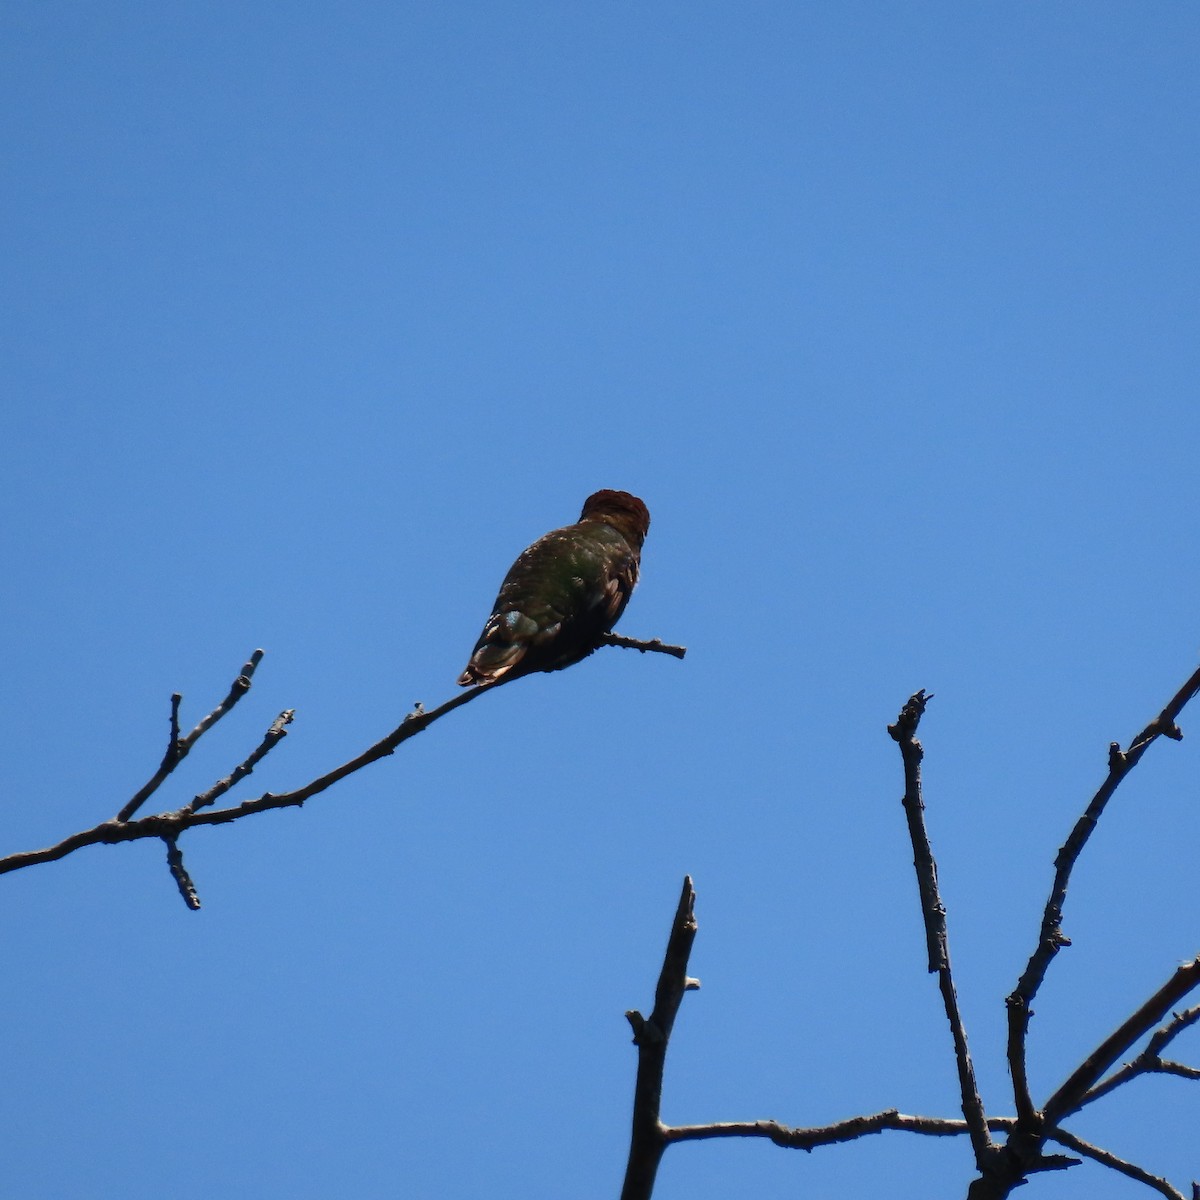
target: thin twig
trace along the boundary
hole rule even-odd
[[[665,1134],[668,1143],[738,1137],[767,1139],[779,1147],[809,1151],[824,1146],[844,1143],[866,1136],[892,1131],[937,1137],[960,1136],[970,1133],[964,1120],[902,1114],[895,1108],[818,1127],[790,1127],[774,1121],[730,1122],[668,1127]],[[1183,1195],[1166,1180],[1057,1126],[1045,1129],[1045,1137],[1069,1150],[1152,1188],[1173,1200],[1184,1200]],[[1060,1170],[1078,1164],[1081,1160],[1060,1156],[1044,1156],[1038,1163],[1040,1169]],[[1014,1117],[988,1118],[989,1129],[998,1132],[1012,1132],[1018,1123]]]
[[[177,693],[172,695],[171,735],[167,750],[157,771],[118,813],[117,821],[127,822],[175,769],[202,735],[228,713],[251,687],[252,677],[264,654],[263,649],[256,649],[233,682],[227,695],[216,708],[200,721],[187,737],[180,737],[179,708],[182,696]]]
[[[824,1126],[810,1127],[790,1127],[774,1121],[724,1122],[666,1128],[667,1143],[734,1137],[765,1138],[782,1147],[807,1150],[852,1141],[861,1137],[889,1131],[899,1131],[938,1137],[969,1135],[969,1127],[963,1119],[941,1118],[902,1114],[896,1108],[879,1112],[850,1118]],[[1001,1132],[1011,1129],[1015,1123],[1013,1117],[988,1119],[988,1128]]]
[[[597,644],[601,646],[609,646],[636,649],[643,653],[648,652],[664,653],[682,660],[686,654],[686,647],[664,643],[661,639],[641,640],[610,632],[601,636]]]
[[[1145,752],[1161,736],[1180,741],[1182,734],[1175,722],[1185,706],[1200,690],[1200,669],[1196,669],[1164,709],[1131,742],[1127,750],[1122,751],[1118,743],[1110,744],[1108,775],[1056,856],[1054,881],[1044,909],[1037,945],[1013,992],[1007,997],[1008,1023],[1008,1056],[1017,1112],[1026,1128],[1036,1128],[1038,1115],[1030,1093],[1026,1065],[1026,1043],[1033,1002],[1052,961],[1062,947],[1071,944],[1062,929],[1063,909],[1072,870],[1113,793]]]
[[[252,772],[257,763],[287,735],[286,727],[294,720],[295,710],[282,711],[269,728],[258,747],[227,776],[213,784],[206,792],[198,794],[180,811],[191,813],[209,806]]]
[[[395,752],[398,747],[437,720],[488,691],[512,681],[509,676],[465,690],[438,707],[427,712],[419,702],[397,727],[357,756],[299,788],[283,793],[266,793],[233,806],[215,809],[207,807],[245,776],[284,735],[295,710],[284,710],[272,725],[259,746],[230,775],[180,809],[132,819],[127,818],[154,792],[198,739],[244,695],[264,651],[256,650],[231,688],[229,695],[185,738],[178,737],[178,697],[172,700],[173,751],[170,747],[157,773],[128,803],[117,818],[76,833],[45,849],[17,852],[0,859],[0,875],[42,863],[59,860],[86,846],[127,842],[150,838],[176,838],[186,829],[204,825],[223,825],[262,811],[299,806],[349,775]],[[629,644],[642,648],[634,639],[621,639],[610,644]],[[654,643],[645,643],[645,649],[655,649]]]
[[[1177,1075],[1187,1079],[1200,1080],[1200,1069],[1161,1058],[1162,1050],[1182,1031],[1200,1019],[1200,1004],[1179,1013],[1173,1014],[1172,1019],[1153,1034],[1144,1050],[1136,1057],[1091,1089],[1082,1100],[1080,1107],[1096,1101],[1126,1083],[1143,1074],[1158,1073]]]
[[[1176,1189],[1165,1179],[1154,1175],[1140,1167],[1084,1140],[1058,1127],[1045,1130],[1047,1138],[1081,1155],[1146,1185],[1172,1200],[1186,1200],[1183,1194]]]
[[[634,1042],[638,1048],[638,1064],[632,1120],[630,1149],[621,1200],[650,1200],[658,1167],[668,1140],[668,1130],[660,1120],[661,1097],[666,1053],[674,1022],[685,992],[700,987],[699,981],[687,976],[688,963],[697,928],[694,912],[695,893],[690,876],[685,878],[656,991],[654,1009],[648,1019],[635,1010],[627,1011],[626,1017],[634,1031]]]
[[[185,904],[193,911],[200,910],[201,903],[195,886],[184,864],[182,853],[178,847],[176,837],[163,837],[167,850],[167,861],[169,869],[178,887]]]
[[[1196,1005],[1181,1012],[1172,1014],[1172,1019],[1153,1034],[1147,1046],[1147,1051],[1155,1055],[1161,1054],[1162,1050],[1182,1032],[1200,1020],[1200,1005]]]
[[[902,709],[896,723],[888,727],[888,732],[899,745],[904,766],[905,788],[903,803],[912,844],[926,934],[929,971],[937,973],[945,1010],[951,1029],[959,1078],[962,1110],[969,1130],[977,1168],[982,1174],[987,1170],[995,1152],[969,1052],[965,1028],[958,1005],[951,967],[945,909],[939,893],[936,865],[925,825],[920,768],[923,750],[915,735],[930,696],[922,689],[911,697]]]
[[[1200,1068],[1194,1067],[1171,1060],[1161,1060],[1155,1070],[1159,1073],[1168,1074],[1191,1080],[1200,1080]]]
[[[409,714],[399,726],[358,756],[298,789],[280,794],[266,793],[232,807],[191,811],[186,808],[142,817],[126,822],[111,820],[75,834],[46,849],[13,853],[0,860],[0,874],[59,859],[86,846],[100,844],[115,844],[155,837],[176,837],[185,830],[196,826],[225,824],[258,812],[301,805],[308,799],[326,790],[341,779],[394,752],[397,747],[441,717],[505,682],[501,680],[466,690],[437,708],[427,712],[420,708]]]
[[[1055,1124],[1079,1109],[1088,1101],[1089,1092],[1116,1061],[1169,1012],[1171,1008],[1200,984],[1200,956],[1190,962],[1180,966],[1166,983],[1095,1049],[1049,1099],[1044,1107],[1044,1119]]]

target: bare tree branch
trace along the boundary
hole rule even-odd
[[[1194,1067],[1170,1060],[1161,1060],[1155,1069],[1158,1073],[1169,1074],[1190,1080],[1200,1080],[1200,1068]]]
[[[179,711],[182,696],[178,693],[172,694],[171,734],[166,753],[157,771],[118,813],[117,821],[127,822],[173,771],[203,734],[229,712],[250,688],[254,673],[264,654],[263,649],[256,649],[233,682],[227,695],[215,709],[202,719],[186,738],[180,736]]]
[[[129,821],[111,820],[75,834],[48,848],[11,854],[0,860],[0,874],[59,859],[88,845],[115,844],[149,838],[175,839],[185,830],[196,826],[225,824],[257,812],[300,805],[347,776],[394,752],[397,747],[441,717],[506,681],[501,680],[469,689],[428,713],[419,706],[395,729],[356,757],[298,789],[278,794],[268,793],[227,808],[201,810],[192,803],[178,810],[154,814]]]
[[[783,1148],[811,1151],[823,1146],[845,1143],[866,1136],[892,1131],[939,1137],[968,1135],[969,1129],[965,1120],[903,1114],[894,1108],[818,1127],[790,1127],[774,1121],[730,1122],[668,1127],[664,1133],[668,1143],[738,1137],[766,1139]],[[1057,1126],[1045,1130],[1046,1138],[1084,1157],[1146,1185],[1172,1200],[1185,1200],[1184,1196],[1166,1180]],[[1046,1155],[1039,1164],[1040,1169],[1063,1169],[1080,1163],[1080,1159]],[[1013,1132],[1017,1123],[1014,1117],[988,1118],[989,1129],[998,1132]]]
[[[201,903],[195,886],[184,864],[182,853],[178,847],[176,838],[165,837],[168,867],[178,887],[185,904],[194,911],[200,909]]]
[[[252,772],[254,768],[287,734],[286,726],[294,720],[295,710],[290,709],[282,711],[269,728],[259,746],[227,776],[213,784],[206,792],[198,794],[180,811],[191,813],[211,805],[219,798]]]
[[[1196,669],[1164,709],[1131,742],[1127,750],[1122,752],[1118,743],[1110,744],[1108,774],[1056,857],[1054,881],[1044,911],[1037,945],[1015,989],[1007,999],[1008,1019],[1008,1055],[1018,1116],[1026,1128],[1033,1129],[1038,1123],[1038,1116],[1031,1097],[1026,1070],[1026,1041],[1033,1001],[1052,961],[1062,947],[1071,944],[1062,929],[1063,908],[1072,870],[1113,793],[1152,743],[1162,735],[1177,741],[1183,737],[1175,721],[1186,705],[1200,690],[1200,669]]]
[[[1200,1020],[1200,1005],[1196,1005],[1179,1013],[1172,1014],[1172,1019],[1153,1034],[1147,1046],[1147,1051],[1152,1054],[1159,1055],[1171,1041],[1186,1029]]]
[[[694,912],[695,893],[690,876],[685,878],[656,991],[654,1010],[647,1019],[634,1009],[625,1013],[634,1033],[634,1042],[638,1049],[638,1064],[633,1110],[630,1149],[621,1200],[650,1200],[659,1164],[668,1140],[668,1130],[660,1120],[661,1098],[666,1053],[675,1018],[686,991],[698,988],[700,982],[687,976],[688,963],[697,928]]]
[[[1133,1014],[1095,1049],[1049,1099],[1044,1108],[1045,1121],[1056,1124],[1064,1117],[1076,1112],[1088,1102],[1088,1093],[1114,1062],[1168,1013],[1174,1005],[1200,984],[1200,956],[1190,962],[1179,967],[1168,981]]]
[[[977,1167],[982,1174],[987,1170],[995,1152],[988,1128],[987,1118],[977,1085],[952,975],[945,908],[938,889],[936,865],[925,825],[920,766],[924,750],[915,735],[930,696],[922,689],[913,695],[903,707],[895,724],[888,726],[888,732],[899,745],[904,766],[905,788],[903,803],[912,844],[926,932],[929,972],[937,974],[946,1013],[951,1029],[959,1078],[962,1109],[969,1131]]]
[[[666,1128],[667,1143],[734,1137],[754,1137],[768,1139],[778,1146],[809,1151],[818,1147],[843,1143],[863,1137],[888,1131],[899,1131],[936,1137],[968,1135],[970,1130],[965,1120],[901,1114],[897,1108],[850,1118],[826,1126],[808,1127],[790,1127],[774,1121],[726,1122]],[[1013,1118],[989,1118],[989,1128],[1001,1132],[1011,1129],[1015,1123]]]
[[[808,1150],[891,1130],[929,1136],[969,1136],[979,1174],[969,1187],[967,1200],[1002,1200],[1035,1173],[1062,1170],[1080,1164],[1081,1158],[1045,1153],[1045,1143],[1054,1142],[1177,1200],[1184,1198],[1169,1182],[1059,1127],[1058,1121],[1136,1074],[1154,1070],[1200,1079],[1200,1069],[1161,1059],[1161,1052],[1183,1030],[1200,1019],[1200,1006],[1180,1012],[1154,1032],[1143,1055],[1101,1084],[1097,1082],[1119,1056],[1163,1018],[1173,1005],[1200,983],[1200,958],[1179,968],[1169,981],[1082,1063],[1040,1113],[1030,1103],[1028,1114],[988,1119],[978,1091],[952,977],[945,909],[938,886],[936,865],[925,826],[921,776],[923,749],[915,735],[930,696],[923,689],[909,698],[889,732],[901,749],[905,778],[904,798],[925,925],[928,969],[937,974],[954,1042],[964,1120],[906,1115],[895,1109],[850,1118],[825,1126],[798,1128],[772,1121],[720,1122],[674,1127],[663,1124],[660,1115],[663,1074],[670,1029],[685,989],[694,984],[685,974],[695,929],[691,880],[686,880],[659,984],[654,1014],[648,1021],[636,1012],[627,1012],[640,1053],[630,1154],[622,1200],[649,1200],[663,1152],[672,1143],[734,1137],[762,1138],[781,1147]],[[1133,744],[1139,756],[1156,736],[1181,737],[1172,717],[1196,688],[1185,688]],[[992,1141],[991,1131],[1009,1135],[1002,1147]]]
[[[342,779],[395,752],[398,747],[442,717],[488,691],[512,681],[507,677],[465,690],[431,711],[426,711],[420,703],[392,731],[357,756],[297,789],[281,793],[266,793],[227,808],[210,808],[213,803],[253,771],[256,764],[285,736],[295,710],[285,710],[271,725],[259,746],[227,776],[179,809],[131,819],[134,812],[167,778],[199,738],[235,705],[251,684],[251,678],[265,652],[256,650],[232,685],[228,696],[185,737],[179,737],[178,713],[181,696],[172,696],[171,740],[158,771],[122,809],[116,818],[76,833],[45,849],[17,852],[0,859],[0,875],[42,863],[56,861],[86,846],[160,838],[168,845],[168,864],[186,903],[195,910],[200,906],[194,885],[183,868],[182,855],[176,843],[183,831],[197,826],[225,824],[264,811],[301,805]],[[665,647],[660,641],[641,643],[634,639],[623,638],[602,644],[623,645],[675,654],[682,647]]]
[[[664,643],[659,639],[644,640],[636,639],[610,632],[602,635],[597,645],[636,649],[643,653],[648,652],[655,652],[670,655],[682,660],[686,654],[686,647]]]
[[[1142,1074],[1158,1072],[1200,1081],[1200,1068],[1162,1058],[1163,1049],[1182,1031],[1200,1020],[1200,1005],[1178,1012],[1153,1032],[1143,1052],[1104,1079],[1105,1073],[1200,983],[1200,957],[1179,967],[1167,982],[1082,1062],[1039,1112],[1032,1103],[1025,1072],[1025,1041],[1034,998],[1059,947],[1070,944],[1060,927],[1070,873],[1115,788],[1157,737],[1182,738],[1175,718],[1200,689],[1198,669],[1165,708],[1122,752],[1116,742],[1110,747],[1109,774],[1057,856],[1054,884],[1044,913],[1038,945],[1009,1001],[1009,1051],[1017,1108],[1016,1117],[987,1118],[977,1085],[951,971],[946,914],[937,883],[937,869],[924,821],[921,770],[923,750],[915,735],[930,696],[922,690],[910,697],[889,732],[901,749],[905,779],[904,806],[912,843],[925,929],[929,972],[936,973],[953,1037],[964,1120],[907,1115],[893,1108],[817,1127],[793,1128],[774,1121],[727,1122],[671,1127],[660,1120],[667,1045],[685,992],[700,985],[686,973],[696,930],[693,881],[685,877],[650,1015],[627,1012],[638,1054],[630,1149],[621,1200],[649,1200],[664,1149],[671,1143],[730,1137],[758,1137],[788,1148],[808,1150],[891,1130],[927,1136],[969,1136],[980,1176],[970,1185],[969,1200],[1002,1200],[1031,1173],[1069,1168],[1080,1159],[1044,1153],[1044,1142],[1054,1142],[1176,1200],[1184,1198],[1168,1181],[1059,1127],[1059,1121]],[[0,874],[64,857],[85,846],[157,838],[166,844],[168,868],[188,908],[199,909],[200,900],[178,844],[179,835],[193,826],[226,824],[257,812],[300,805],[347,776],[386,756],[437,720],[511,678],[470,688],[427,713],[419,703],[395,729],[352,759],[291,792],[263,795],[223,809],[212,805],[246,777],[286,735],[294,710],[280,712],[257,747],[231,772],[179,809],[136,818],[132,815],[157,790],[197,742],[246,692],[264,652],[256,649],[222,702],[185,737],[179,731],[180,694],[171,697],[170,739],[160,767],[114,819],[75,834],[46,849],[16,853],[0,859]],[[596,643],[684,657],[685,648],[609,634]],[[991,1141],[991,1131],[1009,1135],[1002,1148]],[[1193,1184],[1193,1200],[1200,1200],[1200,1185]]]
[[[1079,1107],[1089,1104],[1108,1094],[1116,1088],[1143,1074],[1154,1073],[1172,1074],[1191,1080],[1200,1080],[1200,1068],[1162,1059],[1161,1052],[1179,1033],[1200,1019],[1200,1004],[1172,1016],[1171,1020],[1152,1035],[1146,1047],[1138,1056],[1088,1091]]]
[[[963,1136],[971,1132],[965,1120],[903,1114],[894,1108],[876,1113],[852,1118],[826,1126],[801,1128],[788,1126],[772,1121],[742,1122],[724,1122],[700,1125],[669,1127],[665,1133],[668,1143],[731,1137],[764,1138],[782,1147],[809,1151],[822,1146],[839,1144],[882,1132],[895,1131],[935,1137]],[[1138,1171],[1115,1156],[1102,1157],[1105,1153],[1061,1129],[1048,1130],[1048,1137],[1116,1169],[1130,1168],[1125,1174]],[[1012,1132],[1017,1124],[1015,1117],[990,1117],[988,1122],[989,1131]],[[1044,1160],[1045,1169],[1062,1169],[1079,1164],[1080,1160],[1058,1156],[1051,1156]]]
[[[1144,1169],[1082,1139],[1057,1126],[1045,1131],[1048,1138],[1079,1154],[1146,1185],[1172,1200],[1186,1200],[1183,1194],[1174,1188],[1166,1179],[1153,1175]]]

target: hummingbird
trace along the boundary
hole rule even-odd
[[[611,630],[627,605],[638,579],[641,549],[651,521],[645,503],[628,492],[605,489],[588,496],[578,522],[547,533],[522,552],[505,577],[489,617],[458,684],[464,687],[535,672],[559,670],[582,660],[597,648],[600,638]]]

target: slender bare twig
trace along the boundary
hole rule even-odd
[[[1178,967],[1169,980],[1133,1014],[1095,1049],[1049,1099],[1044,1107],[1044,1120],[1056,1124],[1063,1118],[1077,1111],[1087,1102],[1088,1094],[1114,1062],[1166,1015],[1176,1003],[1200,985],[1200,957]]]
[[[76,833],[45,849],[17,852],[0,859],[0,875],[42,863],[59,860],[86,846],[127,842],[150,838],[163,838],[170,846],[184,830],[203,825],[221,825],[267,810],[298,806],[351,774],[395,752],[398,747],[437,720],[488,691],[511,681],[507,678],[468,689],[428,712],[418,703],[396,728],[357,756],[299,788],[284,793],[266,793],[227,808],[208,807],[253,770],[255,765],[284,737],[295,710],[284,710],[271,726],[258,747],[226,777],[179,809],[131,819],[126,814],[132,814],[166,779],[198,739],[230,709],[249,688],[252,675],[265,652],[256,650],[232,686],[229,695],[184,738],[179,737],[178,712],[180,696],[172,697],[172,741],[158,771],[114,819]],[[662,643],[645,643],[623,637],[616,644],[651,650],[662,649]],[[182,869],[182,858],[169,860],[177,882],[176,864]],[[195,890],[189,879],[190,895],[195,899]],[[180,887],[190,907],[189,892]]]
[[[697,928],[694,912],[695,892],[690,877],[685,877],[656,991],[654,1009],[648,1019],[635,1010],[627,1011],[626,1017],[634,1031],[634,1042],[638,1048],[638,1064],[632,1120],[630,1149],[621,1200],[650,1200],[658,1167],[667,1144],[669,1131],[660,1120],[661,1098],[666,1053],[674,1022],[685,992],[700,987],[699,981],[687,976],[688,963]]]
[[[920,767],[924,749],[914,736],[928,701],[934,697],[923,689],[911,697],[902,709],[896,724],[888,727],[888,732],[901,748],[905,777],[905,793],[902,801],[908,818],[927,944],[928,972],[935,973],[948,963],[948,931],[937,882],[936,867],[923,818],[923,805]]]
[[[645,641],[628,637],[614,633],[606,633],[599,640],[597,645],[637,649],[641,652],[655,652],[670,655],[682,660],[686,654],[686,647],[664,643],[659,639],[653,639]]]
[[[1165,1179],[1154,1175],[1140,1167],[1084,1140],[1057,1126],[1046,1130],[1047,1138],[1081,1155],[1146,1185],[1172,1200],[1186,1200],[1183,1194],[1177,1190]]]
[[[343,778],[394,752],[397,747],[441,717],[469,702],[484,692],[503,684],[503,680],[470,688],[428,713],[419,707],[407,716],[399,726],[359,755],[324,775],[293,791],[275,794],[268,793],[227,808],[195,810],[190,805],[172,812],[164,812],[127,821],[111,820],[75,834],[48,848],[11,854],[0,860],[0,874],[59,859],[88,845],[115,844],[149,838],[171,838],[194,826],[224,824],[258,812],[301,805],[308,799],[324,791]]]
[[[790,1127],[774,1121],[732,1122],[718,1122],[700,1125],[667,1127],[666,1136],[667,1143],[734,1137],[764,1138],[782,1147],[809,1151],[818,1147],[843,1143],[863,1137],[888,1131],[899,1131],[938,1137],[967,1135],[970,1131],[965,1120],[902,1114],[895,1108],[858,1116],[824,1126],[810,1127]],[[1015,1122],[1012,1117],[988,1118],[989,1129],[1001,1132],[1011,1129]]]
[[[866,1136],[893,1131],[936,1137],[969,1135],[970,1129],[965,1120],[903,1114],[894,1108],[876,1113],[851,1118],[825,1126],[803,1128],[786,1126],[774,1121],[739,1122],[723,1122],[700,1125],[668,1127],[666,1133],[667,1143],[730,1137],[764,1138],[781,1147],[809,1152],[816,1148],[847,1142]],[[1040,1157],[1036,1169],[1041,1171],[1064,1170],[1080,1164],[1080,1159],[1058,1155]],[[1017,1127],[1014,1117],[990,1117],[988,1121],[989,1130],[1011,1133]]]
[[[1137,1056],[1087,1092],[1080,1104],[1080,1108],[1095,1101],[1142,1074],[1157,1073],[1170,1074],[1193,1080],[1200,1080],[1200,1069],[1162,1058],[1161,1052],[1179,1033],[1200,1019],[1200,1004],[1179,1013],[1173,1014],[1172,1019],[1153,1034],[1144,1050]]]
[[[1161,1054],[1162,1050],[1182,1032],[1200,1020],[1200,1004],[1177,1013],[1173,1013],[1171,1020],[1153,1034],[1147,1046],[1147,1051],[1152,1054],[1157,1055]]]
[[[1189,1080],[1200,1080],[1200,1068],[1194,1067],[1171,1060],[1161,1060],[1156,1069],[1158,1073],[1174,1075]]]
[[[930,1136],[970,1136],[980,1174],[968,1191],[969,1200],[1000,1200],[1035,1173],[1065,1169],[1080,1164],[1081,1158],[1045,1153],[1045,1142],[1053,1142],[1150,1187],[1173,1200],[1184,1200],[1169,1182],[1059,1127],[1057,1121],[1139,1072],[1153,1069],[1200,1078],[1200,1070],[1162,1059],[1161,1052],[1183,1029],[1200,1019],[1200,1006],[1177,1014],[1154,1033],[1143,1055],[1102,1084],[1096,1082],[1118,1057],[1165,1015],[1171,1005],[1200,983],[1200,959],[1181,968],[1140,1010],[1094,1051],[1049,1102],[1044,1114],[1032,1110],[1036,1123],[1032,1127],[1021,1117],[987,1118],[978,1092],[952,978],[946,917],[937,882],[937,870],[925,826],[920,767],[924,752],[915,735],[929,697],[922,689],[909,699],[889,732],[901,749],[905,774],[905,802],[926,932],[929,971],[937,973],[953,1037],[962,1093],[963,1120],[906,1115],[893,1108],[818,1127],[796,1128],[773,1121],[721,1122],[671,1127],[660,1120],[662,1078],[669,1028],[664,1035],[637,1013],[628,1013],[639,1048],[639,1071],[629,1165],[622,1200],[648,1200],[665,1146],[679,1142],[736,1137],[761,1138],[786,1148],[807,1150],[892,1130]],[[672,963],[671,947],[660,978],[657,1017],[668,982],[676,988],[667,1011],[672,1022],[683,992],[694,921],[681,959]],[[1169,709],[1135,742],[1139,755],[1155,736],[1179,736]],[[686,882],[676,922],[691,916],[690,880]],[[1003,1147],[992,1142],[991,1131],[1009,1135]]]
[[[179,693],[172,694],[171,736],[161,764],[155,773],[118,813],[117,821],[128,822],[149,796],[153,794],[189,752],[198,739],[232,709],[245,693],[250,689],[253,675],[264,654],[263,649],[256,649],[233,682],[227,695],[216,708],[200,721],[186,737],[180,737],[179,710],[182,697]]]
[[[930,696],[922,689],[912,696],[903,707],[895,724],[888,727],[888,732],[899,745],[904,766],[905,790],[903,802],[914,852],[914,859],[926,932],[929,972],[937,974],[945,1010],[951,1029],[959,1078],[962,1109],[969,1131],[977,1167],[981,1173],[986,1171],[995,1153],[982,1100],[978,1090],[964,1025],[958,1005],[951,967],[945,909],[939,893],[936,865],[925,825],[920,768],[924,750],[915,735]]]
[[[176,837],[163,837],[167,850],[167,859],[168,867],[178,887],[185,904],[193,911],[200,910],[201,903],[195,886],[184,864],[182,853],[179,849]]]
[[[1033,1001],[1054,958],[1062,947],[1071,944],[1062,929],[1063,908],[1072,870],[1113,793],[1149,747],[1162,735],[1176,741],[1183,737],[1175,721],[1189,701],[1200,692],[1200,669],[1196,669],[1164,709],[1131,742],[1127,750],[1122,751],[1118,743],[1110,743],[1108,775],[1056,856],[1054,881],[1044,909],[1037,945],[1013,992],[1007,997],[1008,1023],[1008,1056],[1018,1115],[1026,1129],[1035,1129],[1039,1120],[1029,1089],[1026,1065],[1026,1042]]]
[[[181,811],[191,813],[211,805],[244,778],[253,772],[254,767],[287,735],[286,727],[294,720],[295,710],[290,709],[282,711],[269,728],[258,747],[227,776],[216,782],[206,791],[197,795]]]

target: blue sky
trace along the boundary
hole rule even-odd
[[[4,879],[0,1168],[22,1198],[613,1197],[623,1170],[635,1060],[623,1011],[648,1008],[683,874],[695,876],[700,927],[665,1084],[664,1119],[823,1123],[881,1108],[956,1116],[954,1061],[924,946],[903,820],[900,758],[884,727],[919,686],[937,693],[922,726],[928,806],[965,1016],[988,1111],[1010,1114],[1002,1005],[1031,949],[1056,850],[1103,775],[1107,743],[1134,735],[1192,672],[1200,646],[1197,481],[1200,273],[1200,12],[1188,4],[556,4],[88,6],[14,1],[3,13],[3,553],[0,853],[40,846],[113,815],[159,763],[173,690],[189,725],[218,700],[253,647],[268,651],[250,696],[198,748],[160,797],[174,808],[239,762],[282,708],[298,710],[291,734],[236,796],[297,786],[375,741],[412,706],[448,699],[504,571],[518,551],[604,486],[637,492],[654,518],[624,633],[687,643],[686,661],[614,651],[484,697],[305,808],[193,833],[182,843],[205,908],[186,912],[154,846],[99,847]],[[1182,744],[1157,745],[1119,793],[1073,879],[1061,954],[1040,997],[1030,1042],[1033,1089],[1042,1098],[1182,960],[1196,955],[1197,716]],[[667,1153],[655,1199],[872,1195],[882,1173],[896,1198],[964,1194],[969,1146],[888,1135],[803,1156],[758,1143],[683,1145]],[[1185,1186],[1194,1175],[1200,1088],[1170,1078],[1137,1083],[1076,1119],[1075,1131]],[[1046,1200],[1146,1193],[1092,1166],[1030,1184]],[[1200,1062],[1194,1029],[1178,1056]]]

